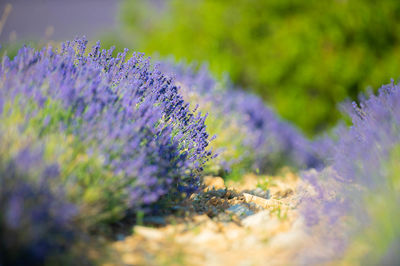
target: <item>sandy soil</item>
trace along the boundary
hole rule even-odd
[[[216,177],[208,177],[204,179],[205,188],[177,207],[181,209],[183,214],[179,216],[159,217],[153,217],[153,226],[134,226],[132,235],[120,236],[120,240],[110,243],[111,248],[118,258],[118,262],[114,260],[103,264],[107,265],[295,265],[297,255],[307,237],[297,208],[300,198],[298,190],[299,178],[287,170],[285,174],[276,177],[248,175],[240,182],[224,182],[222,178]]]

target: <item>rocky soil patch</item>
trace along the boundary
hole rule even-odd
[[[289,265],[294,264],[296,255],[305,239],[304,227],[296,208],[299,202],[299,196],[297,190],[299,179],[293,174],[289,172],[281,176],[275,177],[249,175],[245,176],[241,182],[225,182],[221,177],[205,177],[204,182],[204,189],[200,192],[195,194],[176,208],[181,210],[182,216],[173,215],[166,217],[154,217],[144,226],[134,226],[132,235],[119,236],[119,240],[111,243],[111,248],[118,256],[121,265]],[[115,261],[103,265],[116,265]]]

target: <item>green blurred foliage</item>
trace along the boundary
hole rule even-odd
[[[221,75],[227,71],[234,82],[252,89],[278,110],[282,116],[298,125],[308,134],[314,134],[334,124],[340,116],[335,105],[347,97],[356,98],[359,93],[369,86],[376,88],[393,78],[397,79],[400,75],[400,1],[396,0],[266,0],[177,0],[159,1],[125,0],[121,6],[121,16],[124,23],[124,41],[129,41],[132,48],[150,54],[158,52],[161,56],[173,54],[177,59],[185,58],[192,61],[208,61],[213,72]]]

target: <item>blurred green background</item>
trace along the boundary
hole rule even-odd
[[[237,0],[175,0],[159,1],[124,0],[120,8],[120,12],[123,29],[122,40],[124,44],[143,52],[162,56],[173,55],[177,60],[186,59],[190,61],[207,62],[214,73],[219,76],[227,73],[235,83],[255,92],[271,105],[285,118],[293,122],[309,135],[313,135],[335,124],[341,115],[335,106],[348,97],[356,99],[359,93],[370,87],[377,89],[381,84],[389,83],[391,78],[398,79],[400,73],[400,1],[396,0]]]
[[[33,46],[42,45],[50,40],[61,41],[85,34],[91,40],[101,39],[106,46],[116,45],[119,50],[125,47],[160,58],[173,55],[175,59],[208,64],[213,74],[220,78],[227,74],[234,83],[258,94],[282,116],[302,129],[308,136],[312,136],[334,125],[341,115],[336,106],[346,98],[356,99],[359,93],[369,88],[377,89],[382,84],[389,83],[391,78],[398,79],[400,75],[400,0],[394,0],[186,0],[72,0],[67,3],[60,0],[49,1],[33,0],[28,3],[23,0],[10,1],[13,8],[0,36],[0,42],[11,56],[28,39]],[[0,12],[5,8],[5,2],[0,4]]]

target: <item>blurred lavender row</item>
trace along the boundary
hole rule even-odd
[[[345,104],[344,108],[352,120],[352,127],[338,131],[336,145],[332,145],[329,153],[332,157],[330,165],[320,172],[314,170],[303,173],[302,178],[311,185],[313,192],[305,198],[302,207],[304,217],[312,233],[319,239],[313,248],[317,250],[323,246],[330,249],[330,253],[314,252],[319,255],[304,258],[307,263],[320,263],[332,260],[358,261],[362,264],[381,265],[398,265],[400,258],[393,250],[397,248],[400,241],[400,214],[399,210],[400,202],[400,167],[398,163],[400,156],[400,85],[392,83],[384,86],[380,89],[378,95],[370,94],[361,98],[359,103]]]

